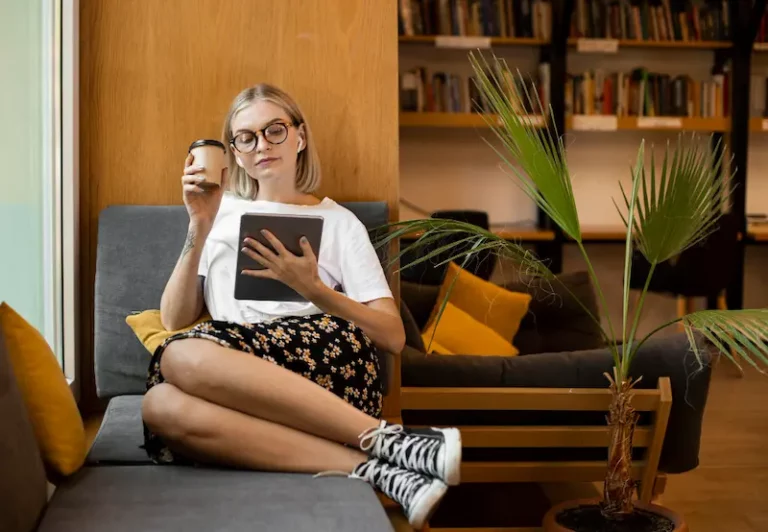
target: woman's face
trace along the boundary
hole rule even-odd
[[[235,144],[234,152],[238,165],[242,167],[250,177],[260,180],[274,179],[284,177],[295,179],[297,157],[299,152],[305,148],[304,130],[302,125],[297,126],[293,125],[287,113],[279,106],[267,101],[257,101],[237,113],[232,122],[232,134]]]

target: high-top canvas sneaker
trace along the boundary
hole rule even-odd
[[[441,480],[401,468],[375,458],[371,458],[357,467],[349,477],[364,480],[402,506],[404,513],[412,527],[418,530],[422,528],[437,507],[438,503],[447,491],[447,487]]]
[[[457,428],[445,428],[409,429],[397,424],[389,424],[383,419],[379,426],[368,430],[360,435],[360,448],[373,456],[410,470],[439,478],[449,486],[459,485],[460,480],[460,468],[462,455],[461,434]]]

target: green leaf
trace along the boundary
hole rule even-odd
[[[563,145],[561,139],[555,139],[550,129],[533,127],[522,113],[524,109],[541,109],[541,103],[535,93],[528,93],[526,89],[521,92],[514,82],[515,78],[505,61],[494,56],[491,64],[481,55],[470,54],[470,62],[475,73],[475,82],[480,93],[489,104],[491,112],[498,117],[498,122],[491,116],[486,116],[487,124],[502,143],[505,153],[489,143],[509,169],[512,177],[520,187],[563,231],[577,242],[581,242],[581,230]],[[518,73],[518,79],[522,80],[522,76]]]
[[[746,310],[708,310],[695,312],[683,317],[682,322],[692,348],[698,360],[702,363],[701,354],[695,340],[694,332],[697,331],[710,341],[720,352],[740,367],[739,360],[746,362],[762,373],[766,372],[763,366],[768,365],[768,309],[750,309]]]
[[[702,149],[701,139],[694,134],[687,139],[680,135],[674,150],[670,154],[670,145],[666,146],[658,188],[656,184],[655,162],[652,156],[650,178],[643,165],[641,173],[642,179],[643,201],[638,202],[635,218],[629,220],[623,217],[625,223],[632,223],[638,248],[651,264],[658,264],[672,258],[701,241],[712,231],[723,212],[732,189],[729,176],[720,175],[723,165],[723,151],[714,150],[721,155],[715,157],[710,153],[708,143],[706,149]],[[625,206],[629,209],[629,199],[621,186]]]

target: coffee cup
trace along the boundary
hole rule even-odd
[[[196,173],[206,179],[199,185],[205,187],[221,186],[222,172],[226,165],[226,149],[223,143],[217,140],[209,139],[201,139],[192,143],[189,148],[189,152],[194,158],[193,165],[203,166],[203,171]]]

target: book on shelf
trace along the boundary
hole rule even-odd
[[[474,76],[465,76],[439,71],[433,72],[425,67],[418,67],[400,74],[400,109],[405,112],[482,113],[491,112],[491,105],[477,89]],[[512,100],[523,102],[521,108],[516,110],[521,114],[536,115],[543,114],[538,102],[546,109],[549,105],[550,64],[542,61],[535,76],[518,75],[507,72],[498,74],[506,92],[514,90],[519,97]]]
[[[618,39],[650,41],[726,41],[730,39],[730,26],[728,0],[576,0],[570,28],[570,38]]]
[[[768,6],[766,6],[764,13],[763,13],[755,40],[756,43],[768,43]]]
[[[648,116],[699,117],[703,118],[728,116],[730,112],[730,100],[729,91],[730,79],[728,70],[713,74],[711,79],[703,81],[694,79],[686,75],[673,76],[668,74],[651,72],[644,68],[637,68],[629,72],[617,72],[609,73],[599,69],[567,75],[566,92],[566,114],[579,115]]]
[[[546,40],[550,39],[552,20],[551,4],[549,0],[398,0],[398,33],[405,36],[426,35],[439,35],[536,38]]]

